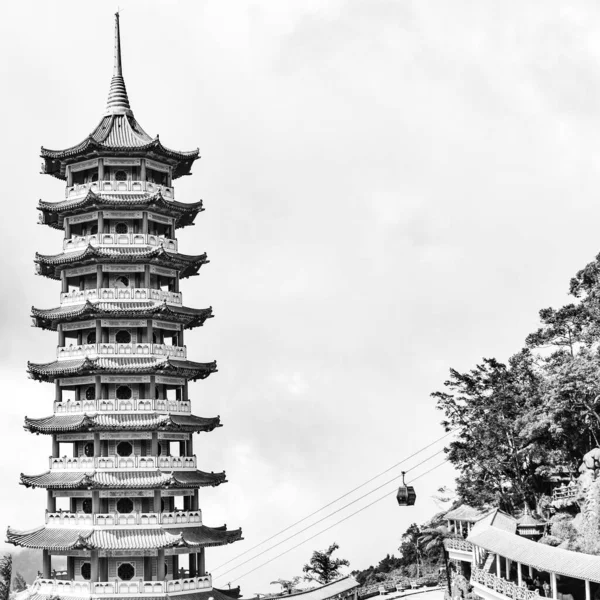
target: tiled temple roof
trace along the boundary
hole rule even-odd
[[[86,264],[125,263],[134,263],[153,264],[178,269],[180,278],[186,278],[197,274],[201,266],[209,262],[205,253],[200,255],[187,255],[169,251],[160,246],[153,248],[121,247],[97,247],[90,244],[82,250],[66,252],[56,255],[43,255],[36,252],[35,261],[39,274],[54,279],[60,279],[60,270],[71,265],[81,266]]]
[[[148,318],[159,317],[165,320],[183,324],[186,329],[202,326],[207,319],[213,317],[212,307],[199,309],[170,305],[165,302],[156,303],[152,301],[136,302],[121,301],[117,303],[105,302],[94,303],[87,301],[83,304],[69,305],[48,309],[38,309],[32,306],[32,316],[36,326],[46,329],[56,330],[59,323],[70,322],[92,318]]]
[[[226,472],[216,473],[209,473],[198,471],[183,471],[163,472],[155,471],[125,472],[120,471],[112,472],[64,472],[50,471],[37,475],[29,475],[21,474],[21,484],[27,487],[53,489],[152,489],[213,487],[226,482]]]
[[[123,430],[128,431],[154,431],[210,432],[215,428],[221,426],[219,417],[206,418],[193,415],[182,415],[149,413],[151,414],[111,414],[77,415],[61,414],[39,419],[25,418],[25,428],[31,432],[49,434],[67,432],[79,432]]]
[[[125,530],[103,529],[82,529],[48,528],[44,526],[36,529],[22,532],[8,528],[6,541],[17,546],[35,549],[71,550],[80,549],[115,550],[140,550],[179,547],[202,547],[226,545],[241,539],[241,529],[228,531],[225,526],[213,528],[205,526],[189,528],[162,528]]]
[[[101,373],[118,373],[147,374],[156,373],[182,376],[190,380],[203,379],[216,371],[216,362],[206,363],[198,363],[186,360],[166,359],[157,359],[149,357],[130,358],[112,357],[92,359],[88,357],[74,360],[54,361],[50,363],[28,363],[28,372],[33,379],[44,381],[54,381],[56,378],[70,376]]]
[[[161,192],[140,194],[130,194],[126,193],[114,194],[89,191],[86,195],[75,199],[68,199],[57,202],[51,202],[39,201],[38,208],[42,215],[42,223],[62,230],[64,217],[74,215],[92,210],[99,210],[109,208],[123,208],[145,210],[151,210],[175,218],[175,228],[191,225],[198,213],[204,210],[202,200],[194,203],[185,203],[165,199]]]

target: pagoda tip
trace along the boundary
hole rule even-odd
[[[113,74],[110,87],[107,105],[106,114],[131,114],[131,111],[123,77],[120,35],[120,24],[119,20],[120,14],[119,9],[115,14],[114,56]]]

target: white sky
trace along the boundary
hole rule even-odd
[[[207,551],[209,571],[442,434],[430,392],[441,388],[450,367],[467,370],[485,355],[506,359],[536,326],[538,308],[565,302],[569,278],[597,253],[599,224],[600,8],[595,2],[498,2],[378,0],[225,2],[209,0],[172,2],[120,0],[125,80],[135,115],[145,129],[173,148],[202,150],[192,178],[177,181],[176,197],[183,202],[204,198],[206,210],[180,238],[183,253],[208,252],[211,263],[182,285],[186,305],[213,306],[217,317],[185,337],[192,360],[218,360],[219,373],[190,387],[196,415],[221,415],[224,427],[195,441],[202,469],[226,470],[231,483],[199,494],[207,525],[243,526],[245,542]],[[36,200],[60,201],[64,185],[39,174],[39,147],[63,148],[81,141],[101,119],[111,74],[114,8],[105,2],[23,1],[5,5],[0,26],[3,134],[0,146],[4,213],[0,223],[4,285],[0,300],[0,357],[4,392],[0,474],[3,484],[0,527],[32,528],[42,523],[46,492],[19,487],[18,474],[44,472],[51,441],[22,431],[23,416],[50,415],[53,387],[26,379],[26,361],[52,361],[57,336],[29,327],[29,306],[50,307],[58,305],[59,284],[33,276],[33,252],[59,253],[60,233],[37,225]],[[453,478],[448,467],[418,482],[418,507],[400,510],[392,497],[240,581],[246,594],[276,589],[269,581],[298,574],[313,550],[337,541],[352,568],[365,568],[397,550],[402,532],[413,521],[422,522],[436,510],[430,495]]]

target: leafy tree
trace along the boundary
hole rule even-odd
[[[0,600],[9,600],[12,574],[12,554],[6,554],[0,558]]]
[[[339,549],[339,545],[334,542],[326,551],[314,551],[309,563],[304,565],[303,570],[306,580],[313,580],[323,584],[329,583],[339,576],[340,569],[344,566],[349,566],[349,561],[345,559],[333,559],[332,554]]]
[[[418,547],[417,545],[419,537],[421,533],[419,526],[415,523],[410,525],[402,536],[401,540],[401,544],[398,549],[400,554],[403,567],[406,567],[417,562],[418,558]]]
[[[584,304],[569,304],[557,310],[550,308],[542,309],[539,314],[543,326],[536,331],[526,337],[526,345],[531,348],[554,346],[567,349],[572,357],[574,355],[577,344],[583,341],[586,329],[590,324],[589,314]]]
[[[27,584],[25,579],[21,573],[17,571],[13,581],[12,588],[15,592],[20,592],[26,589],[27,588]]]
[[[277,584],[281,586],[283,593],[292,594],[297,588],[297,586],[301,578],[298,576],[294,576],[291,580],[279,579],[271,582],[271,584]]]
[[[378,565],[377,570],[382,573],[388,573],[394,569],[399,568],[402,564],[402,560],[399,558],[397,558],[393,555],[387,554],[385,558],[380,561]]]

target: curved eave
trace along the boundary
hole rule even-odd
[[[190,174],[193,162],[199,158],[199,149],[188,151],[178,151],[172,150],[163,145],[158,137],[145,144],[133,145],[108,145],[95,139],[92,134],[76,145],[64,150],[53,150],[42,147],[40,156],[44,161],[42,165],[43,173],[51,175],[59,179],[66,180],[66,165],[95,157],[117,157],[125,155],[129,157],[136,156],[145,157],[149,156],[168,163],[173,169],[172,173],[173,179]]]
[[[109,193],[105,194],[89,191],[86,195],[76,199],[69,199],[53,203],[40,200],[37,207],[41,214],[41,223],[57,229],[64,229],[64,217],[80,214],[90,210],[98,210],[117,207],[135,210],[152,210],[160,214],[174,218],[176,228],[192,225],[197,214],[204,211],[202,199],[194,203],[185,203],[165,199],[160,191],[152,194]]]
[[[153,413],[147,414],[113,414],[98,413],[92,415],[84,414],[80,415],[58,414],[39,419],[25,418],[24,428],[32,433],[41,434],[51,434],[71,432],[137,431],[167,431],[193,433],[210,432],[221,425],[219,416],[208,418],[189,415]]]
[[[170,359],[161,360],[146,358],[97,358],[93,359],[86,358],[76,360],[54,361],[50,363],[34,363],[28,362],[28,373],[33,380],[51,382],[61,377],[76,376],[90,374],[112,373],[123,374],[170,374],[180,376],[190,380],[204,379],[217,370],[216,361],[208,363],[196,363],[191,361]]]
[[[178,270],[180,278],[185,278],[197,275],[202,265],[209,263],[206,253],[199,255],[186,255],[165,250],[162,246],[150,249],[130,248],[105,248],[88,245],[84,250],[53,255],[43,255],[36,252],[35,261],[38,274],[56,280],[60,279],[60,273],[63,269],[75,266],[83,266],[91,264],[123,263],[128,264],[154,264]]]
[[[7,531],[7,542],[17,546],[34,549],[74,550],[78,549],[93,550],[126,550],[134,548],[139,550],[160,549],[176,547],[191,547],[195,548],[226,545],[242,539],[242,529],[227,531],[226,526],[213,528],[205,526],[190,528],[168,528],[164,527],[149,529],[122,529],[116,530],[51,528],[43,526],[29,531],[18,531],[9,527]]]
[[[214,487],[227,482],[225,472],[210,473],[197,470],[195,471],[177,471],[167,472],[163,471],[117,472],[99,471],[85,472],[70,472],[48,471],[38,475],[30,475],[20,474],[21,485],[32,488],[39,488],[55,490],[76,490],[121,489],[125,490],[142,489],[168,489],[172,488],[187,489],[194,489],[204,487]]]
[[[158,304],[152,301],[144,302],[122,302],[117,305],[102,302],[94,303],[88,301],[79,305],[59,307],[50,309],[38,309],[32,306],[31,315],[34,326],[55,331],[60,323],[75,322],[93,317],[106,319],[115,318],[158,318],[171,322],[182,324],[186,330],[204,325],[206,320],[213,317],[212,307],[201,309],[194,309],[187,307],[178,307],[169,305],[165,302]]]

